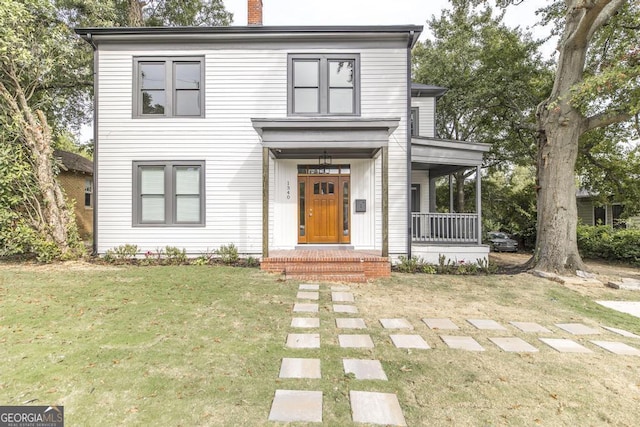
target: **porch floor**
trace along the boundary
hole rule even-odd
[[[382,277],[389,277],[391,273],[391,266],[388,258],[380,256],[380,251],[371,251],[336,249],[297,249],[293,250],[274,250],[270,252],[270,256],[262,259],[261,269],[268,272],[284,274],[287,279],[324,281],[351,282],[361,282]]]

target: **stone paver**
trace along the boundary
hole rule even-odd
[[[494,320],[484,319],[467,319],[467,321],[478,329],[483,330],[503,330],[501,331],[508,330],[503,326]]]
[[[431,348],[426,342],[420,335],[416,335],[398,334],[397,335],[391,334],[390,337],[393,343],[397,348],[416,349],[429,349]]]
[[[335,285],[331,287],[331,291],[342,292],[346,291],[350,291],[350,287],[343,285]]]
[[[384,393],[357,391],[350,391],[350,398],[353,421],[357,423],[365,423],[385,425],[406,426],[406,423],[396,395],[389,393]]]
[[[640,336],[622,329],[614,328],[613,327],[601,326],[605,329],[620,335],[631,338],[640,338]]]
[[[354,297],[352,293],[350,292],[332,292],[332,301],[335,302],[354,302]]]
[[[426,318],[421,320],[431,329],[440,330],[458,330],[459,328],[454,322],[447,318]]]
[[[540,339],[541,341],[553,348],[559,352],[564,353],[593,353],[591,350],[579,344],[574,341],[567,339],[541,338]]]
[[[446,345],[453,349],[459,349],[469,351],[486,351],[476,340],[471,337],[465,336],[447,336],[443,335],[439,337],[444,341]]]
[[[322,422],[322,409],[323,397],[321,391],[282,390],[276,390],[269,417],[269,421],[288,422]]]
[[[319,299],[319,292],[307,291],[299,291],[297,294],[296,298],[298,299],[317,300]]]
[[[293,312],[318,312],[318,304],[312,303],[296,303],[293,308]]]
[[[370,336],[366,334],[342,334],[338,335],[338,339],[340,347],[345,348],[373,348],[374,346],[373,342]]]
[[[592,340],[591,342],[596,345],[602,348],[615,354],[621,355],[625,355],[640,356],[640,350],[624,343],[619,342],[605,341],[600,341]]]
[[[520,330],[524,332],[531,333],[552,333],[552,331],[534,322],[519,322],[513,321],[509,323]]]
[[[357,380],[388,380],[380,362],[381,361],[375,360],[345,359],[343,359],[343,366],[346,374],[353,374]]]
[[[292,358],[283,358],[282,360],[279,378],[310,378],[312,379],[321,378],[321,364],[320,359]]]
[[[363,319],[359,318],[336,318],[336,327],[342,329],[365,329],[366,325]]]
[[[554,325],[565,331],[575,335],[596,335],[602,333],[598,330],[583,324],[579,323],[559,323]]]
[[[288,334],[286,343],[286,347],[293,348],[320,348],[320,335],[316,333],[314,334]]]
[[[317,284],[300,284],[298,289],[300,290],[317,291],[319,290],[319,285]]]
[[[640,301],[596,301],[597,303],[609,308],[637,317],[640,317]]]
[[[303,328],[318,328],[320,325],[320,319],[318,318],[304,318],[296,317],[292,319],[290,327]]]
[[[347,313],[354,314],[358,313],[358,311],[357,307],[352,305],[348,305],[334,304],[333,307],[333,311],[337,313]]]
[[[520,338],[514,337],[491,337],[488,339],[506,352],[515,352],[519,353],[530,352],[538,352],[539,350]]]
[[[406,319],[400,318],[394,318],[390,319],[380,319],[381,326],[386,329],[413,329],[413,326]]]

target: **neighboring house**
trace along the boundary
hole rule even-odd
[[[608,203],[603,205],[597,199],[596,195],[585,190],[579,190],[576,195],[578,217],[582,224],[589,225],[609,225],[618,228],[635,228],[640,227],[640,216],[634,215],[624,218],[624,205],[619,203]]]
[[[84,240],[92,236],[93,230],[93,165],[92,161],[74,153],[59,150],[55,150],[54,155],[60,170],[57,178],[65,192],[68,199],[74,201],[74,210],[79,233]]]
[[[266,258],[284,250],[329,247],[368,251],[393,260],[413,253],[437,261],[440,252],[452,259],[472,261],[486,257],[489,249],[481,243],[479,193],[476,214],[435,214],[435,178],[463,168],[479,169],[487,146],[434,139],[435,102],[445,89],[410,84],[411,50],[422,30],[419,25],[385,26],[267,27],[251,21],[248,27],[148,28],[87,28],[75,30],[95,49],[95,104],[96,228],[94,234],[95,251],[99,254],[123,244],[136,244],[142,253],[169,245],[185,249],[194,256],[233,242],[242,254]],[[410,131],[412,114],[414,134]]]

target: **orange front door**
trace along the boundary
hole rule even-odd
[[[299,196],[300,212],[299,243],[349,243],[349,231],[348,190],[349,180],[346,176],[325,176],[308,176],[299,178],[300,191]],[[346,196],[346,208],[342,205]]]

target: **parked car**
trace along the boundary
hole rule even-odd
[[[489,243],[490,245],[490,249],[496,252],[517,252],[518,248],[518,242],[515,240],[509,237],[509,235],[503,232],[492,231],[487,234]]]

